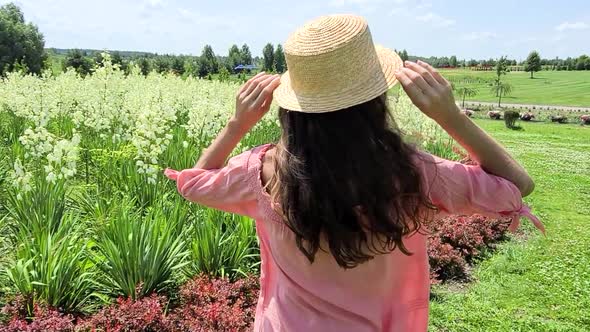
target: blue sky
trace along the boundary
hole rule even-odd
[[[133,50],[180,54],[199,54],[204,44],[211,44],[216,53],[225,55],[232,44],[248,43],[254,55],[260,55],[262,48],[267,42],[282,43],[293,30],[310,19],[321,15],[335,13],[354,13],[367,17],[374,41],[390,48],[407,49],[410,54],[426,56],[456,55],[460,58],[489,58],[504,55],[518,59],[525,58],[530,50],[537,49],[544,58],[575,56],[585,53],[590,55],[590,0],[551,1],[547,0],[498,0],[494,1],[438,0],[329,0],[325,1],[303,0],[296,1],[258,0],[241,1],[131,0],[15,0],[23,10],[27,19],[37,24],[45,36],[47,47]],[[0,0],[0,5],[10,1]]]

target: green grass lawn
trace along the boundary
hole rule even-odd
[[[502,78],[513,86],[513,91],[511,96],[503,97],[502,101],[506,103],[537,104],[590,107],[590,71],[543,71],[535,73],[535,79],[530,79],[530,74],[526,72],[511,72]],[[480,78],[480,82],[471,83],[468,85],[479,89],[478,95],[465,99],[472,100],[491,102],[497,102],[497,98],[490,90],[489,84],[495,77],[495,72],[489,72],[465,70],[441,70],[443,76],[459,85],[463,77]],[[460,100],[459,95],[455,99]]]
[[[544,222],[548,235],[544,237],[528,228],[527,239],[520,237],[502,245],[498,253],[478,266],[474,272],[476,281],[462,288],[445,286],[433,289],[434,299],[431,303],[431,331],[590,331],[590,128],[578,126],[543,123],[525,123],[523,132],[505,129],[503,122],[487,120],[475,120],[485,129],[508,148],[518,161],[522,162],[537,184],[533,194],[525,199],[533,207],[533,211]]]

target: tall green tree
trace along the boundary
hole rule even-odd
[[[468,97],[472,97],[476,96],[479,91],[475,88],[470,87],[466,85],[462,85],[454,89],[456,93],[460,96],[461,96],[461,107],[465,109],[465,98]]]
[[[286,62],[285,57],[282,46],[281,44],[278,44],[274,53],[273,59],[274,63],[274,69],[275,69],[277,73],[283,73],[286,69]]]
[[[449,61],[449,65],[452,67],[457,67],[458,65],[457,57],[454,55],[450,57]]]
[[[399,53],[399,55],[402,61],[404,61],[408,60],[408,54],[406,50],[405,49],[403,50]]]
[[[172,71],[177,75],[183,75],[185,71],[184,63],[184,59],[183,58],[179,56],[175,56],[172,61],[171,68]]]
[[[494,84],[496,86],[500,86],[502,82],[501,81],[502,76],[507,74],[508,70],[508,65],[507,58],[504,56],[497,59],[499,60],[495,62],[495,66],[496,78]],[[496,92],[496,97],[498,97],[498,95]],[[500,90],[495,90],[498,91]]]
[[[143,57],[138,61],[138,65],[142,74],[145,76],[147,76],[151,70],[151,65],[148,59],[144,57]]]
[[[86,57],[79,49],[73,49],[75,50],[70,50],[66,56],[64,64],[64,70],[68,68],[73,68],[79,75],[83,77],[89,74],[92,68],[92,64],[91,60]]]
[[[274,59],[274,48],[272,44],[268,42],[263,49],[263,70],[268,72],[273,71]]]
[[[43,69],[47,55],[44,49],[44,38],[35,24],[25,22],[24,15],[20,8],[14,4],[10,3],[0,7],[0,75],[13,70],[15,65],[19,68],[24,68],[29,72],[39,74]]]
[[[242,63],[242,55],[240,50],[236,44],[233,44],[229,50],[228,55],[228,59],[227,59],[229,66],[231,69],[231,71],[233,71],[235,67]]]
[[[202,52],[200,59],[199,68],[199,77],[203,77],[212,74],[217,73],[219,69],[219,64],[211,46],[209,45],[205,45]]]
[[[577,70],[590,70],[590,57],[589,57],[586,55],[581,55],[581,56],[577,58],[575,66],[576,71]]]
[[[248,45],[247,44],[243,44],[240,53],[242,58],[242,62],[244,65],[248,65],[253,64],[253,60],[251,52]]]
[[[165,73],[169,71],[170,71],[171,65],[169,59],[163,56],[158,56],[154,59],[153,68],[157,73]]]
[[[536,51],[532,51],[528,56],[525,63],[524,69],[526,72],[530,72],[531,76],[530,75],[531,80],[535,74],[533,73],[541,70],[541,60],[538,52]]]
[[[507,96],[511,94],[513,90],[513,86],[506,82],[500,82],[500,83],[496,85],[492,85],[491,92],[496,94],[497,97],[498,95],[498,108],[499,106],[500,108],[501,104],[502,97]]]

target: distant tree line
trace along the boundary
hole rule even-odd
[[[89,75],[96,66],[101,66],[103,62],[101,51],[44,49],[44,37],[34,24],[25,22],[24,15],[18,6],[11,3],[0,6],[0,76],[12,71],[20,71],[37,74],[58,62],[62,70],[72,67],[81,75]],[[282,45],[267,43],[262,50],[262,57],[253,57],[248,44],[240,46],[233,44],[225,56],[216,55],[210,45],[205,45],[200,56],[159,54],[137,52],[115,51],[111,53],[111,61],[128,73],[131,64],[138,65],[144,76],[153,71],[160,73],[172,73],[178,75],[211,78],[211,75],[217,75],[222,80],[229,78],[230,74],[239,72],[234,69],[239,65],[253,65],[257,68],[269,72],[282,73],[288,69]],[[502,64],[530,72],[533,79],[534,72],[542,69],[557,70],[590,70],[590,57],[583,55],[576,57],[546,59],[541,58],[537,52],[531,52],[527,60],[519,62],[513,59],[502,58]],[[490,69],[497,66],[497,59],[477,60],[458,60],[456,56],[444,57],[422,57],[410,55],[405,49],[397,52],[403,60],[422,60],[438,68],[461,67],[484,67]],[[58,66],[53,65],[54,71]]]
[[[495,68],[498,60],[493,58],[481,60],[472,59],[468,60],[458,60],[456,56],[446,57],[437,57],[433,56],[429,57],[424,57],[409,55],[404,51],[398,53],[402,59],[406,58],[412,61],[421,60],[428,63],[437,68],[448,68],[479,67],[484,67]],[[547,70],[590,70],[590,57],[587,55],[582,55],[576,58],[569,57],[565,59],[562,59],[558,57],[551,59],[544,59],[539,56],[538,65]],[[505,62],[508,66],[526,66],[529,60],[518,61],[514,59],[507,59],[506,57]],[[534,51],[530,53],[536,53]]]

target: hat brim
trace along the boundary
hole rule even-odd
[[[310,96],[302,96],[297,94],[292,88],[288,70],[281,76],[281,83],[274,92],[274,99],[278,105],[287,110],[296,111],[307,113],[322,113],[335,111],[348,108],[352,106],[364,103],[381,95],[398,83],[395,72],[403,66],[403,62],[397,53],[392,50],[377,45],[375,48],[380,64],[380,71],[375,73],[369,80],[361,81],[356,84],[345,91],[339,91],[329,94],[321,94]]]

